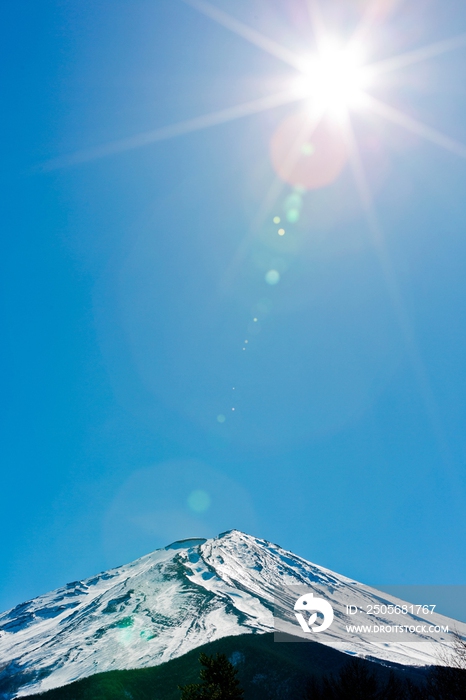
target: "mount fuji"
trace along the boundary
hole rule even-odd
[[[176,542],[130,563],[82,581],[78,581],[22,604],[0,615],[0,696],[6,700],[45,691],[100,672],[160,665],[205,644],[225,637],[275,632],[278,619],[280,631],[298,637],[306,637],[294,614],[297,586],[318,590],[337,611],[349,603],[362,610],[369,605],[394,603],[392,597],[334,572],[311,563],[269,542],[233,530],[212,539],[193,539]],[[369,641],[360,634],[345,635],[338,623],[317,641],[344,652],[387,663],[421,666],[439,663],[438,644],[448,646],[448,634],[441,640],[428,634],[410,635],[411,643]],[[367,622],[367,616],[358,611],[353,620],[355,625]],[[421,618],[413,613],[407,613],[406,624],[418,623]],[[435,614],[428,619],[429,624],[443,622],[448,619]],[[386,622],[386,616],[378,615],[371,618],[373,624]],[[466,626],[458,622],[454,627],[464,636]]]

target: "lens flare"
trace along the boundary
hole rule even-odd
[[[188,497],[187,502],[190,509],[196,513],[202,513],[206,511],[210,507],[211,503],[211,499],[208,493],[203,490],[198,489],[191,492]]]
[[[280,280],[280,275],[278,271],[273,269],[267,272],[265,276],[265,280],[269,285],[273,286],[277,284]]]
[[[334,182],[343,169],[348,159],[348,145],[344,130],[329,117],[325,116],[316,123],[305,110],[290,116],[281,123],[275,132],[271,140],[270,151],[272,163],[276,172],[282,180],[294,186],[298,186],[307,190],[318,189]],[[296,207],[290,207],[295,210],[289,220],[297,219],[299,212]],[[312,149],[302,148],[312,143]]]

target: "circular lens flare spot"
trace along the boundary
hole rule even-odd
[[[304,143],[301,148],[302,154],[306,156],[310,156],[314,154],[315,150],[315,146],[311,143]]]
[[[300,214],[299,209],[295,208],[293,208],[287,211],[287,220],[291,223],[296,223],[299,219]]]
[[[290,116],[281,123],[272,137],[270,148],[271,159],[275,170],[282,180],[294,186],[299,186],[307,190],[319,189],[333,183],[341,173],[348,159],[348,146],[343,128],[328,115],[324,115],[320,120],[316,120],[304,110]],[[314,150],[311,156],[307,153],[307,146],[312,143]]]
[[[265,278],[266,283],[272,286],[277,284],[280,280],[280,275],[278,271],[274,269],[270,270],[266,273]]]
[[[189,494],[187,501],[189,508],[196,513],[202,513],[206,511],[210,507],[211,503],[211,499],[209,495],[206,491],[198,489],[200,490],[195,490]]]

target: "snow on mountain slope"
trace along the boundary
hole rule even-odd
[[[273,611],[281,621],[281,628],[295,635],[303,635],[292,610],[297,595],[288,586],[316,586],[332,604],[341,606],[345,602],[361,605],[389,600],[388,596],[326,569],[310,563],[280,547],[236,531],[231,531],[211,540],[195,539],[175,543],[129,564],[71,584],[18,606],[0,615],[0,696],[6,699],[26,695],[62,685],[97,672],[119,669],[153,666],[179,656],[205,643],[223,637],[248,633],[266,633],[274,630]],[[438,662],[434,644],[374,644],[356,636],[346,640],[337,624],[334,632],[316,640],[349,652],[383,660],[422,665]],[[356,615],[355,624],[361,624],[361,618]]]

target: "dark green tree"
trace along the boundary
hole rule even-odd
[[[405,683],[406,691],[406,700],[427,700],[428,696],[426,694],[425,684],[418,685],[414,683],[408,678]]]
[[[407,700],[427,700],[427,696],[417,693],[417,687],[411,684],[411,690],[407,685],[405,681],[397,677],[392,669],[385,681],[378,681],[376,676],[369,670],[368,663],[360,659],[351,659],[340,671],[336,678],[332,675],[324,675],[320,682],[314,677],[310,678],[305,687],[302,700]]]
[[[181,700],[243,700],[244,693],[240,686],[237,676],[237,671],[224,654],[217,653],[214,657],[201,653],[199,659],[201,666],[200,676],[201,682],[184,686],[180,686],[181,694]]]
[[[311,676],[313,677],[309,678],[304,689],[303,700],[322,700],[322,696],[321,685],[315,676]]]
[[[385,685],[381,691],[379,696],[380,700],[405,700],[409,697],[408,690],[405,683],[396,677],[395,673],[391,670]]]
[[[366,664],[359,659],[351,659],[341,670],[336,680],[333,684],[333,696],[339,700],[376,700],[378,696],[378,684],[375,676],[368,669]]]
[[[462,637],[459,633],[453,633],[453,643],[449,650],[439,654],[442,665],[434,667],[430,673],[425,686],[425,698],[431,700],[466,700],[466,638]]]
[[[447,667],[436,667],[431,673],[425,687],[425,698],[432,700],[466,700],[466,669]]]

